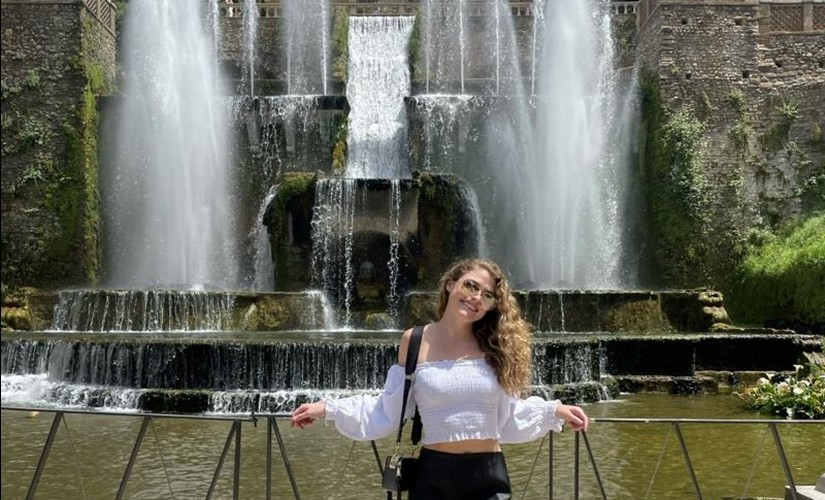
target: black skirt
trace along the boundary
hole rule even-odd
[[[506,500],[511,498],[511,487],[504,457],[502,452],[454,454],[435,451],[423,448],[419,456],[416,480],[410,489],[409,500]]]

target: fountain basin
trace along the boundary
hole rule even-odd
[[[5,333],[1,339],[4,404],[36,404],[103,407],[181,412],[225,411],[256,412],[287,411],[302,401],[366,391],[379,392],[389,367],[396,362],[398,331],[368,332],[325,332],[297,331],[260,333],[150,333],[125,335],[92,333]],[[822,350],[820,337],[784,334],[676,334],[646,335],[593,333],[571,335],[542,333],[534,338],[533,394],[570,401],[590,401],[615,398],[619,391],[689,393],[719,392],[723,383],[706,372],[710,370],[748,372],[789,370],[802,356],[802,352]]]

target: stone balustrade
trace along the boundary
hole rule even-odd
[[[115,33],[115,22],[116,20],[114,4],[109,0],[82,0],[87,9],[101,22],[101,24],[113,34]]]
[[[394,2],[366,3],[353,0],[333,1],[335,10],[343,10],[352,15],[371,15],[382,16],[405,15],[416,15],[419,9],[419,4],[410,2]],[[237,18],[244,17],[244,0],[217,0],[219,4],[219,17]],[[280,1],[257,1],[257,7],[260,18],[280,18],[284,12]],[[510,8],[514,17],[533,17],[533,1],[510,1]],[[487,1],[471,1],[467,2],[468,15],[472,17],[489,15],[492,4]],[[638,1],[634,0],[611,2],[610,9],[613,14],[635,14]]]

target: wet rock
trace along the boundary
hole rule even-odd
[[[2,307],[2,311],[0,314],[2,317],[2,322],[10,328],[14,330],[31,330],[32,326],[31,316],[28,310],[21,307]]]
[[[372,313],[367,315],[365,322],[368,329],[382,330],[387,329],[391,329],[395,327],[395,323],[391,315],[384,313]]]

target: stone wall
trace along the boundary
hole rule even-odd
[[[644,148],[648,154],[645,167],[649,185],[655,269],[651,281],[678,286],[725,285],[752,229],[780,227],[802,214],[825,207],[825,151],[823,97],[825,93],[825,26],[820,26],[825,2],[694,1],[644,0],[639,5],[638,64],[647,71],[644,115],[648,125]],[[688,180],[692,187],[683,195],[690,200],[667,201],[661,193],[680,196],[673,184]],[[693,139],[696,152],[686,166],[680,167],[686,143]],[[674,228],[685,233],[674,237]]]
[[[86,284],[95,279],[98,265],[97,163],[96,156],[97,130],[96,93],[104,90],[114,81],[115,39],[111,3],[104,1],[57,0],[49,2],[29,0],[4,0],[0,6],[2,10],[2,166],[2,285],[37,285]]]

